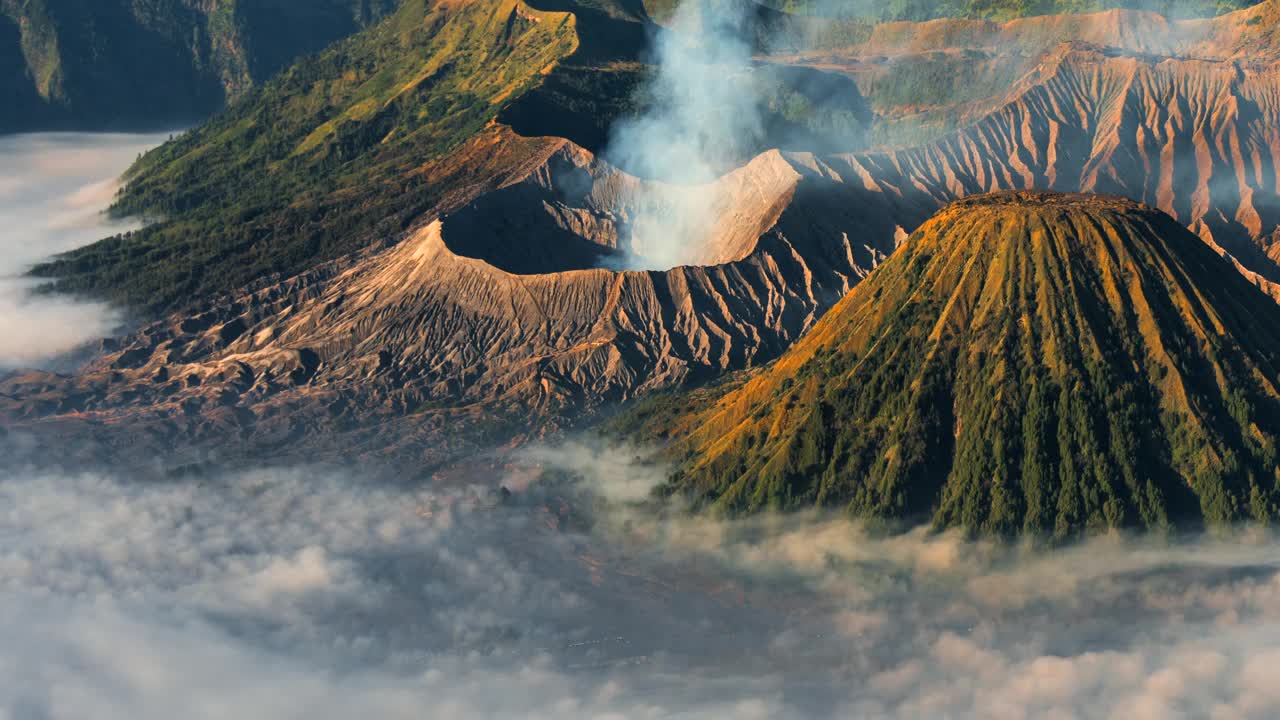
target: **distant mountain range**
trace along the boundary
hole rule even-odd
[[[399,0],[0,0],[0,97],[0,132],[75,129],[157,129],[198,122],[305,54],[317,52],[333,42],[375,22],[393,11]]]

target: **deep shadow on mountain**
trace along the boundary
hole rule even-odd
[[[398,0],[248,0],[210,3],[193,0],[6,0],[0,6],[0,91],[6,99],[0,111],[0,133],[25,131],[162,129],[198,122],[297,60],[380,20],[394,10]]]

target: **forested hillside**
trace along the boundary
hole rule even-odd
[[[1131,202],[1097,196],[1003,193],[960,200],[937,214],[772,366],[709,406],[705,393],[649,410],[645,422],[678,438],[682,464],[671,489],[728,512],[824,506],[881,519],[930,519],[936,525],[992,534],[1045,533],[1064,536],[1083,529],[1273,520],[1280,512],[1277,440],[1280,436],[1280,310],[1168,215]]]
[[[294,61],[379,20],[393,10],[400,0],[0,0],[0,97],[0,132],[60,129],[131,129],[170,126],[197,122]]]

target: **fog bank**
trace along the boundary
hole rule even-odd
[[[807,515],[728,522],[660,515],[630,500],[640,496],[619,472],[655,477],[648,466],[610,464],[613,450],[574,444],[562,455],[601,495],[562,481],[528,481],[507,498],[493,486],[408,488],[372,484],[359,472],[267,468],[172,484],[143,483],[111,472],[57,473],[10,467],[0,477],[0,718],[304,717],[597,718],[1026,718],[1265,718],[1280,712],[1280,541],[1261,530],[1181,541],[1115,536],[1052,553],[922,532],[883,539],[842,518]],[[529,456],[543,468],[557,466],[556,447]]]
[[[30,293],[37,283],[21,276],[33,265],[57,253],[63,252],[134,227],[111,222],[102,214],[117,190],[119,177],[141,152],[162,142],[168,135],[144,134],[52,133],[0,136],[0,368],[38,366],[53,357],[110,333],[120,324],[120,313],[103,303],[82,301],[62,296],[40,296]]]

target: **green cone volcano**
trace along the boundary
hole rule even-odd
[[[1280,433],[1280,310],[1197,238],[1163,213],[1129,201],[1076,195],[1009,193],[970,198],[950,205],[912,235],[903,247],[835,307],[786,355],[711,407],[676,419],[676,428],[690,428],[681,447],[686,462],[673,480],[675,489],[728,512],[827,505],[872,518],[930,519],[935,524],[991,533],[1044,532],[1061,535],[1084,529],[1267,520],[1278,514],[1276,434]]]

